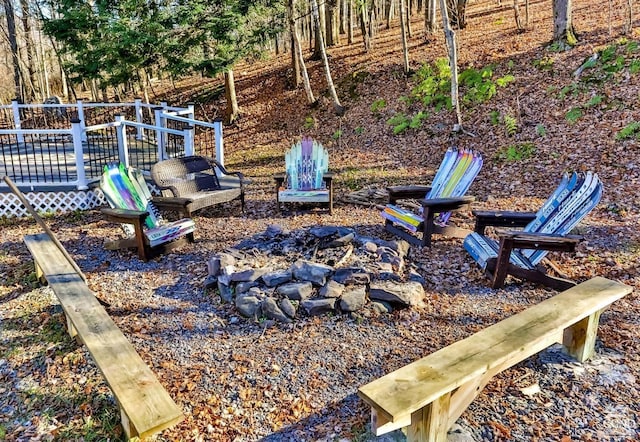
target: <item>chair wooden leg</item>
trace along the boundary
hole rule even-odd
[[[432,234],[433,236],[435,226],[434,225],[434,215],[433,211],[429,207],[425,207],[423,215],[424,216],[422,237],[422,246],[429,247],[431,246]]]
[[[500,241],[499,250],[491,283],[491,288],[499,288],[503,287],[505,279],[509,270],[509,263],[513,246],[513,240],[510,238],[506,238],[502,237]]]

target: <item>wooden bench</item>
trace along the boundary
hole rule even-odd
[[[122,425],[128,438],[137,437],[144,438],[176,424],[184,418],[182,411],[175,403],[147,365],[138,354],[110,317],[81,277],[46,233],[25,236],[24,240],[33,257],[38,278],[44,277],[60,301],[66,316],[69,334],[84,343],[111,389],[120,409]]]
[[[435,352],[361,387],[358,392],[359,396],[372,407],[372,431],[379,435],[401,428],[406,428],[407,441],[446,441],[448,430],[480,392],[493,376],[557,342],[564,344],[568,352],[579,361],[586,361],[593,353],[600,313],[616,300],[630,293],[633,288],[601,277],[597,277],[576,286],[464,339]]]

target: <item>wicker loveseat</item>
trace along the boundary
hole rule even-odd
[[[170,196],[184,198],[190,200],[183,209],[183,216],[191,217],[193,212],[208,207],[238,199],[240,199],[242,209],[244,212],[244,187],[247,181],[241,172],[229,172],[218,162],[211,158],[200,156],[188,156],[160,161],[152,166],[151,176],[155,184],[161,191],[163,196]]]

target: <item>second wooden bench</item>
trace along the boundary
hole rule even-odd
[[[633,288],[601,277],[597,277],[576,286],[466,338],[416,361],[361,387],[358,392],[359,396],[372,407],[372,429],[377,436],[406,426],[407,441],[446,442],[448,430],[477,396],[492,377],[557,342],[564,344],[569,354],[582,362],[592,356],[601,312],[615,301],[630,293]]]

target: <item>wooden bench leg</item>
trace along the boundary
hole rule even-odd
[[[447,393],[434,401],[427,406],[411,414],[411,424],[407,429],[407,442],[447,442],[447,433],[449,429],[449,414],[451,393]]]
[[[68,316],[65,313],[67,328],[68,334],[78,342],[78,343],[82,344],[82,343],[78,334],[77,330]]]
[[[39,283],[44,284],[46,283],[46,279],[44,273],[42,269],[36,261],[34,261],[34,265],[36,278],[37,279]]]
[[[565,329],[563,335],[563,344],[566,348],[569,354],[580,362],[583,362],[590,358],[595,353],[595,344],[600,317],[602,310],[599,310],[578,322],[572,326]]]
[[[119,405],[121,417],[121,424],[126,435],[126,439],[129,440],[134,437],[138,437],[138,433],[131,423],[130,420],[122,408]]]

